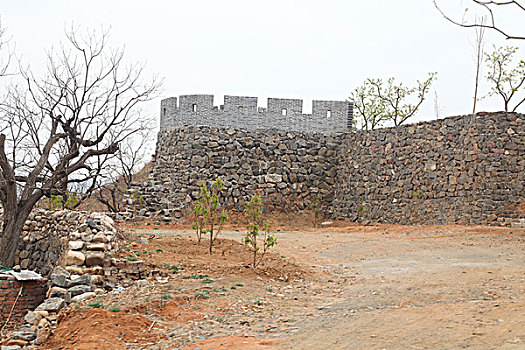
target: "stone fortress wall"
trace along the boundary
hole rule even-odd
[[[161,113],[160,130],[190,126],[231,127],[246,130],[267,130],[294,131],[306,133],[319,132],[323,133],[342,132],[352,128],[353,106],[351,102],[341,101],[324,101],[314,100],[312,104],[312,114],[303,114],[303,101],[299,99],[291,99],[269,98],[267,104],[267,108],[257,107],[258,97],[224,96],[224,105],[214,107],[214,95],[183,95],[178,98],[174,97],[168,98],[161,101]]]
[[[323,198],[322,207],[326,217],[356,221],[410,224],[438,224],[461,223],[509,225],[517,221],[523,225],[525,207],[525,114],[498,112],[461,116],[371,131],[346,130],[334,133],[275,130],[254,130],[253,126],[199,126],[204,120],[183,126],[191,121],[191,113],[183,115],[184,122],[172,120],[170,125],[163,117],[157,143],[156,156],[148,181],[134,185],[135,197],[140,199],[139,217],[157,216],[180,217],[184,211],[189,212],[193,201],[197,198],[199,185],[219,177],[226,183],[226,205],[243,209],[243,203],[257,190],[284,210],[300,211],[307,209],[313,195],[321,194]],[[234,115],[238,101],[222,109]],[[180,109],[184,110],[193,99],[181,98]],[[299,110],[287,103],[292,114]],[[208,106],[212,106],[212,97],[208,95]],[[163,108],[173,99],[163,100]],[[256,100],[251,100],[252,112]],[[237,114],[237,119],[242,120],[242,115]]]

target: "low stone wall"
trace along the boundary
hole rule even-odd
[[[113,220],[104,214],[79,212],[65,210],[51,211],[36,209],[30,215],[24,227],[15,262],[22,269],[29,269],[37,272],[47,277],[56,265],[61,265],[65,267],[71,272],[77,274],[89,273],[99,275],[103,274],[102,268],[106,259],[106,252],[113,248],[113,240],[116,230],[113,226]]]
[[[336,217],[357,221],[409,224],[438,224],[461,223],[484,224],[507,224],[520,215],[517,209],[519,204],[525,202],[525,115],[509,113],[479,113],[475,115],[455,117],[394,128],[382,129],[366,132],[357,132],[346,137],[339,165],[335,200],[333,204]]]
[[[191,207],[191,202],[198,198],[200,183],[212,181],[219,176],[225,184],[225,206],[239,208],[257,191],[277,205],[288,205],[295,210],[302,210],[307,207],[313,194],[321,195],[324,204],[331,203],[333,199],[339,148],[341,144],[341,134],[326,135],[320,134],[311,135],[289,132],[251,132],[228,128],[194,127],[187,127],[160,132],[157,143],[156,160],[149,181],[135,186],[136,193],[134,200],[137,205],[137,218],[159,215],[171,217],[181,215],[180,210]]]
[[[11,321],[16,321],[22,318],[27,312],[27,310],[32,310],[38,306],[45,298],[47,290],[47,280],[35,281],[17,281],[11,276],[0,274],[0,326],[9,319]]]

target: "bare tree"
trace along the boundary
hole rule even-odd
[[[135,179],[136,174],[146,162],[146,158],[149,151],[148,144],[151,140],[151,136],[152,128],[146,127],[131,138],[126,139],[105,168],[104,172],[99,175],[95,181],[97,185],[96,189],[92,192],[93,196],[111,212],[119,212],[123,210],[123,200],[125,194]]]
[[[514,6],[513,8],[523,12],[525,15],[525,7],[524,2],[503,0],[499,1],[483,0],[471,0],[471,4],[485,12],[489,20],[486,22],[476,22],[478,21],[469,22],[463,17],[461,21],[453,19],[452,17],[446,14],[438,4],[437,0],[433,0],[433,2],[438,11],[442,14],[445,19],[456,25],[467,28],[484,28],[493,30],[503,35],[507,39],[525,40],[525,36],[510,34],[498,24],[496,24],[496,16],[494,10],[498,7],[509,6]],[[467,6],[464,11],[467,12],[468,8]]]
[[[4,210],[3,217],[3,229],[0,239],[0,264],[10,267],[14,264],[16,250],[25,221],[35,204],[43,197],[59,194],[70,185],[92,181],[100,169],[104,157],[118,152],[121,142],[142,129],[147,122],[140,113],[140,104],[156,96],[161,82],[154,77],[149,81],[142,80],[143,66],[135,64],[127,65],[123,59],[123,51],[108,48],[108,33],[87,32],[82,36],[72,29],[66,33],[67,42],[57,54],[48,53],[46,74],[39,79],[26,69],[21,70],[22,84],[10,87],[1,105],[0,124],[0,201]]]
[[[484,52],[484,36],[486,28],[482,26],[475,28],[475,45],[474,49],[475,51],[476,67],[475,84],[473,102],[473,110],[472,114],[476,112],[476,106],[478,99],[478,91],[481,68],[483,60]],[[479,23],[484,24],[486,20],[483,16],[479,22]]]

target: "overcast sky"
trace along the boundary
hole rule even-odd
[[[437,95],[442,117],[469,113],[472,109],[474,73],[473,31],[457,27],[445,21],[434,7],[431,0],[322,0],[272,0],[256,1],[242,0],[142,1],[92,0],[88,1],[58,0],[48,1],[3,1],[0,13],[3,25],[16,45],[16,52],[37,71],[42,67],[46,51],[64,39],[64,28],[72,24],[90,28],[111,27],[111,45],[124,46],[127,59],[147,62],[147,75],[157,74],[166,80],[161,98],[183,94],[204,93],[216,95],[215,105],[221,104],[223,94],[259,97],[259,106],[266,106],[266,97],[303,98],[306,112],[311,111],[311,99],[343,100],[367,78],[387,78],[392,76],[409,85],[426,78],[428,72],[438,72],[438,79],[416,119],[421,120],[435,119],[434,100]],[[523,26],[525,15],[515,10],[516,16],[509,12],[501,14],[500,22],[525,34]],[[520,58],[525,56],[525,43],[505,41],[501,36],[489,33],[486,45],[488,51],[494,45],[521,45]],[[479,102],[479,110],[501,110],[502,102],[493,98]],[[461,18],[461,0],[441,0],[444,6]],[[153,118],[158,118],[160,98],[146,106]],[[487,94],[488,86],[483,78],[481,94]]]

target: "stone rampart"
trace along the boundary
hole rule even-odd
[[[160,126],[161,131],[188,126],[232,127],[247,130],[259,131],[263,130],[294,131],[306,133],[329,133],[346,131],[352,128],[353,106],[351,102],[341,101],[312,101],[312,114],[303,114],[303,100],[297,99],[268,98],[267,108],[257,107],[257,97],[231,96],[224,96],[224,105],[214,106],[214,95],[181,95],[178,100],[176,96],[161,101]]]
[[[428,122],[371,131],[353,131],[335,134],[241,130],[227,127],[180,127],[160,131],[157,143],[156,157],[149,181],[135,186],[135,196],[140,205],[139,217],[154,215],[176,217],[198,197],[198,188],[201,183],[220,177],[226,184],[226,204],[242,209],[242,203],[255,191],[262,191],[265,196],[290,204],[292,210],[300,211],[307,208],[313,194],[322,194],[324,214],[333,218],[367,222],[415,224],[477,223],[482,224],[507,224],[521,215],[518,206],[525,201],[525,115],[501,112],[454,117]]]
[[[225,205],[229,207],[237,206],[250,198],[255,190],[267,197],[298,210],[305,209],[313,194],[320,194],[328,211],[333,198],[338,157],[342,134],[306,134],[290,132],[253,132],[230,128],[196,127],[184,127],[159,132],[154,166],[149,181],[136,186],[140,211],[138,216],[143,217],[146,213],[168,215],[190,207],[192,202],[197,199],[200,185],[220,177],[225,184]]]

